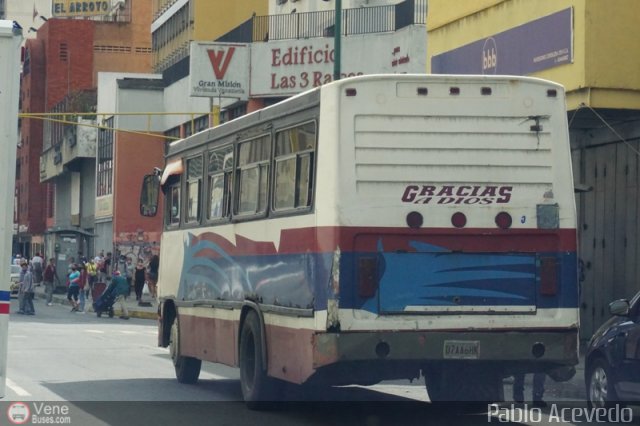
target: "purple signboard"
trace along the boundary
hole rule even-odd
[[[549,15],[494,35],[489,37],[432,57],[431,62],[431,71],[435,74],[498,74],[525,75],[545,69],[573,62],[572,35],[572,7],[559,12]]]

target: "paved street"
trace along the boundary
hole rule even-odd
[[[44,401],[69,405],[74,424],[99,425],[125,425],[144,412],[144,417],[139,424],[170,424],[187,419],[188,424],[206,424],[212,416],[221,420],[217,424],[423,424],[425,416],[437,424],[487,424],[487,414],[456,415],[450,410],[424,403],[427,399],[422,380],[412,383],[405,381],[388,382],[370,387],[352,387],[324,389],[314,393],[297,386],[288,386],[286,399],[290,401],[316,400],[313,405],[293,403],[266,413],[251,412],[242,402],[237,369],[205,363],[197,385],[181,385],[176,381],[167,350],[156,347],[156,323],[150,319],[133,318],[127,321],[104,316],[100,319],[90,313],[82,315],[71,313],[68,307],[58,302],[49,308],[38,298],[35,316],[17,315],[17,300],[12,301],[9,343],[7,401]],[[549,380],[547,390],[548,397],[569,405],[575,399],[582,372],[569,384],[555,384]],[[505,383],[505,395],[510,396],[510,383]]]

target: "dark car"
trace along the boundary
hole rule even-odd
[[[640,404],[640,292],[630,302],[626,299],[616,300],[609,305],[609,310],[613,316],[598,329],[589,342],[585,360],[585,377],[587,392],[587,400],[590,407],[609,407],[620,401],[636,404]]]

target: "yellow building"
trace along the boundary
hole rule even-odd
[[[215,40],[249,19],[254,15],[267,15],[269,8],[268,0],[247,0],[232,2],[221,0],[153,0],[153,21],[151,29],[153,42],[154,68],[155,72],[162,72],[189,55],[189,41],[210,41]]]
[[[631,298],[640,287],[640,246],[640,223],[638,219],[638,183],[640,164],[640,31],[636,18],[640,13],[640,0],[455,0],[429,0],[427,71],[437,73],[476,73],[523,74],[556,81],[565,86],[573,156],[575,188],[588,190],[577,194],[579,218],[579,255],[585,264],[581,298],[582,318],[582,337],[587,338],[609,315],[607,304],[616,298]]]

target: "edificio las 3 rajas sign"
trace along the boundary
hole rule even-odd
[[[80,16],[84,16],[105,15],[111,10],[111,0],[103,1],[82,1],[60,0],[53,0],[52,5],[52,16],[57,17]]]

